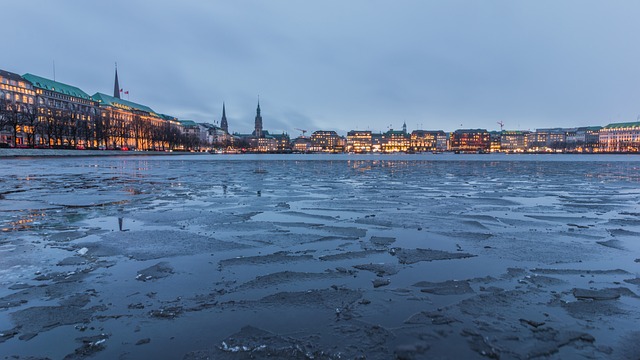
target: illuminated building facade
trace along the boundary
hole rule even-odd
[[[0,143],[15,146],[20,146],[26,144],[29,138],[29,134],[34,134],[33,129],[30,129],[25,119],[30,116],[35,116],[36,92],[32,84],[19,75],[8,71],[0,70]]]
[[[517,131],[503,130],[500,135],[500,151],[507,152],[525,152],[527,148],[527,141],[529,132],[521,131]]]
[[[405,152],[409,150],[410,144],[410,136],[406,132],[406,130],[400,131],[390,130],[384,133],[382,147],[382,151],[386,153],[399,152]]]
[[[182,132],[180,123],[174,118],[173,122],[168,121],[166,115],[162,116],[147,106],[101,93],[96,93],[92,97],[98,104],[100,115],[98,126],[102,129],[97,137],[98,145],[111,149],[113,148],[146,150],[155,149],[164,149],[171,140],[164,137],[173,135],[172,133],[162,134],[154,130],[171,128],[175,129],[173,136],[179,136]]]
[[[305,137],[297,137],[292,143],[292,149],[294,152],[298,152],[305,153],[309,152],[311,148],[311,140]]]
[[[283,132],[282,134],[272,134],[268,135],[270,136],[275,140],[276,144],[276,152],[283,153],[292,151],[291,150],[291,143],[289,135]]]
[[[495,131],[491,131],[490,134],[490,152],[500,152],[501,150],[501,132]]]
[[[347,143],[334,131],[322,131],[320,130],[313,133],[310,138],[311,143],[311,147],[310,151],[317,152],[343,152]]]
[[[447,134],[443,131],[434,131],[418,130],[414,130],[410,136],[410,147],[413,151],[418,152],[424,152],[447,151]]]
[[[482,129],[461,129],[455,131],[450,134],[450,146],[452,151],[459,152],[489,152],[491,143],[489,131]]]
[[[381,133],[372,133],[372,152],[382,152],[382,148],[384,141],[384,135]]]
[[[362,153],[368,153],[372,151],[372,131],[364,131],[352,130],[347,133],[347,145],[346,150],[347,152]]]
[[[566,144],[566,129],[560,128],[548,128],[546,129],[537,129],[532,135],[531,140],[529,143],[529,148],[534,151],[550,151],[561,150],[565,148]]]
[[[263,133],[263,137],[257,138],[254,139],[254,143],[253,150],[259,152],[271,153],[272,152],[277,152],[278,148],[278,144],[275,138],[270,136],[266,136],[265,137]]]
[[[93,145],[95,119],[98,113],[96,101],[85,92],[76,87],[31,74],[26,74],[22,76],[31,83],[36,91],[38,112],[38,123],[32,127],[38,137],[36,143],[49,146],[91,147]]]
[[[627,123],[612,123],[602,128],[599,132],[599,136],[600,150],[606,152],[630,152],[637,153],[640,148],[640,122],[629,122]]]

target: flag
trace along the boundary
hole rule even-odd
[[[125,92],[123,93],[128,95],[129,93],[129,91],[123,91]]]
[[[121,89],[118,91],[123,92],[123,89]]]

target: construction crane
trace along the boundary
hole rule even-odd
[[[501,132],[502,132],[504,127],[504,123],[503,121],[499,121],[496,123],[500,125]]]
[[[304,138],[305,136],[305,134],[307,131],[308,130],[297,128],[294,129],[297,130],[301,132],[302,134],[302,136],[300,137]]]

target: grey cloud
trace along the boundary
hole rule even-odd
[[[295,127],[336,129],[343,133],[355,128],[381,130],[407,122],[408,126],[452,130],[460,126],[495,129],[497,120],[504,120],[508,128],[530,128],[550,126],[577,126],[636,120],[640,53],[636,45],[638,2],[546,1],[531,2],[454,0],[445,2],[356,0],[352,1],[297,2],[288,0],[223,2],[195,1],[175,3],[115,0],[109,3],[35,0],[30,2],[10,2],[3,4],[4,28],[21,29],[5,41],[1,68],[20,73],[29,72],[52,78],[52,60],[56,62],[57,80],[76,85],[90,93],[111,91],[114,62],[118,60],[121,84],[131,92],[131,99],[146,104],[157,111],[199,121],[219,120],[222,101],[228,104],[231,131],[251,132],[258,94],[265,99],[265,128],[296,134]]]

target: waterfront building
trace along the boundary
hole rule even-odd
[[[198,125],[200,128],[200,139],[203,144],[213,145],[217,147],[224,147],[226,148],[232,145],[232,137],[221,127],[208,123],[199,123]]]
[[[8,144],[4,146],[22,146],[28,143],[30,134],[34,134],[35,130],[28,123],[28,118],[35,117],[36,92],[32,84],[19,75],[8,71],[0,70],[0,144]]]
[[[599,137],[602,126],[591,126],[589,127],[580,127],[573,129],[569,129],[566,133],[566,147],[567,151],[578,152],[599,152]]]
[[[209,132],[209,130],[213,127],[215,127],[215,125],[207,123],[198,123],[197,125],[199,128],[198,135],[199,133],[199,140],[201,144],[206,145],[212,145],[213,143],[213,137]]]
[[[99,116],[96,126],[96,139],[98,146],[107,148],[134,149],[142,150],[157,149],[162,149],[166,146],[173,148],[172,144],[179,140],[166,137],[177,137],[182,131],[178,121],[174,117],[172,122],[168,122],[169,116],[159,114],[147,106],[98,92],[91,97],[98,103]],[[170,132],[172,126],[178,134]],[[163,130],[168,133],[162,134],[159,130]]]
[[[406,132],[406,124],[402,131],[395,131],[391,129],[385,133],[384,132],[382,147],[382,151],[386,153],[399,152],[405,152],[409,150],[410,144],[410,138]]]
[[[182,134],[187,136],[200,138],[200,127],[195,121],[189,120],[178,120],[182,126],[181,127],[181,132]]]
[[[417,130],[413,130],[410,136],[410,147],[412,151],[419,152],[431,152],[446,151],[447,147],[447,134],[443,131],[435,131]]]
[[[632,152],[637,153],[640,149],[640,122],[628,122],[626,123],[614,123],[604,126],[599,132],[599,136],[600,150],[606,152]]]
[[[292,145],[292,150],[295,152],[299,152],[306,153],[310,151],[311,147],[311,143],[310,139],[303,136],[302,136],[293,140]]]
[[[269,134],[269,136],[273,138],[275,140],[276,144],[276,152],[283,153],[290,152],[291,150],[291,141],[289,136],[287,133],[283,132],[282,134]]]
[[[490,152],[500,152],[501,150],[501,132],[496,131],[492,131],[488,134],[490,134]]]
[[[95,99],[85,92],[77,87],[38,76],[29,73],[22,76],[24,79],[30,82],[35,90],[36,98],[37,115],[29,131],[34,134],[34,143],[46,146],[89,147],[95,146],[95,121],[98,114],[97,103]]]
[[[187,148],[194,149],[199,149],[201,144],[201,136],[200,132],[201,128],[199,124],[192,120],[178,120],[180,123],[180,128],[184,144]]]
[[[250,149],[252,145],[252,141],[255,137],[251,134],[241,133],[235,132],[231,135],[232,139],[232,142],[236,148],[241,149],[243,152]]]
[[[500,135],[500,147],[501,151],[506,152],[525,152],[527,148],[527,144],[528,136],[530,132],[525,131],[507,130],[503,130]]]
[[[566,137],[567,129],[559,128],[546,128],[544,129],[537,129],[533,135],[532,140],[529,144],[529,149],[535,151],[561,151],[565,148],[566,144]]]
[[[488,152],[490,149],[491,141],[489,132],[485,129],[459,129],[450,134],[450,140],[451,150],[457,152]]]
[[[252,143],[252,150],[258,152],[269,153],[278,152],[278,142],[275,137],[269,135],[267,131],[263,131],[262,137],[257,137],[253,138]]]
[[[343,152],[346,145],[346,141],[345,141],[334,131],[326,131],[318,130],[313,133],[310,138],[311,144],[310,151],[317,152]]]
[[[450,134],[445,132],[439,132],[436,136],[436,150],[437,152],[441,152],[448,151],[450,147]]]
[[[384,142],[384,135],[381,133],[372,133],[372,144],[371,146],[372,152],[382,152],[382,146]]]
[[[362,153],[368,153],[372,151],[372,131],[364,131],[352,130],[347,133],[347,143],[346,150],[347,152]]]

